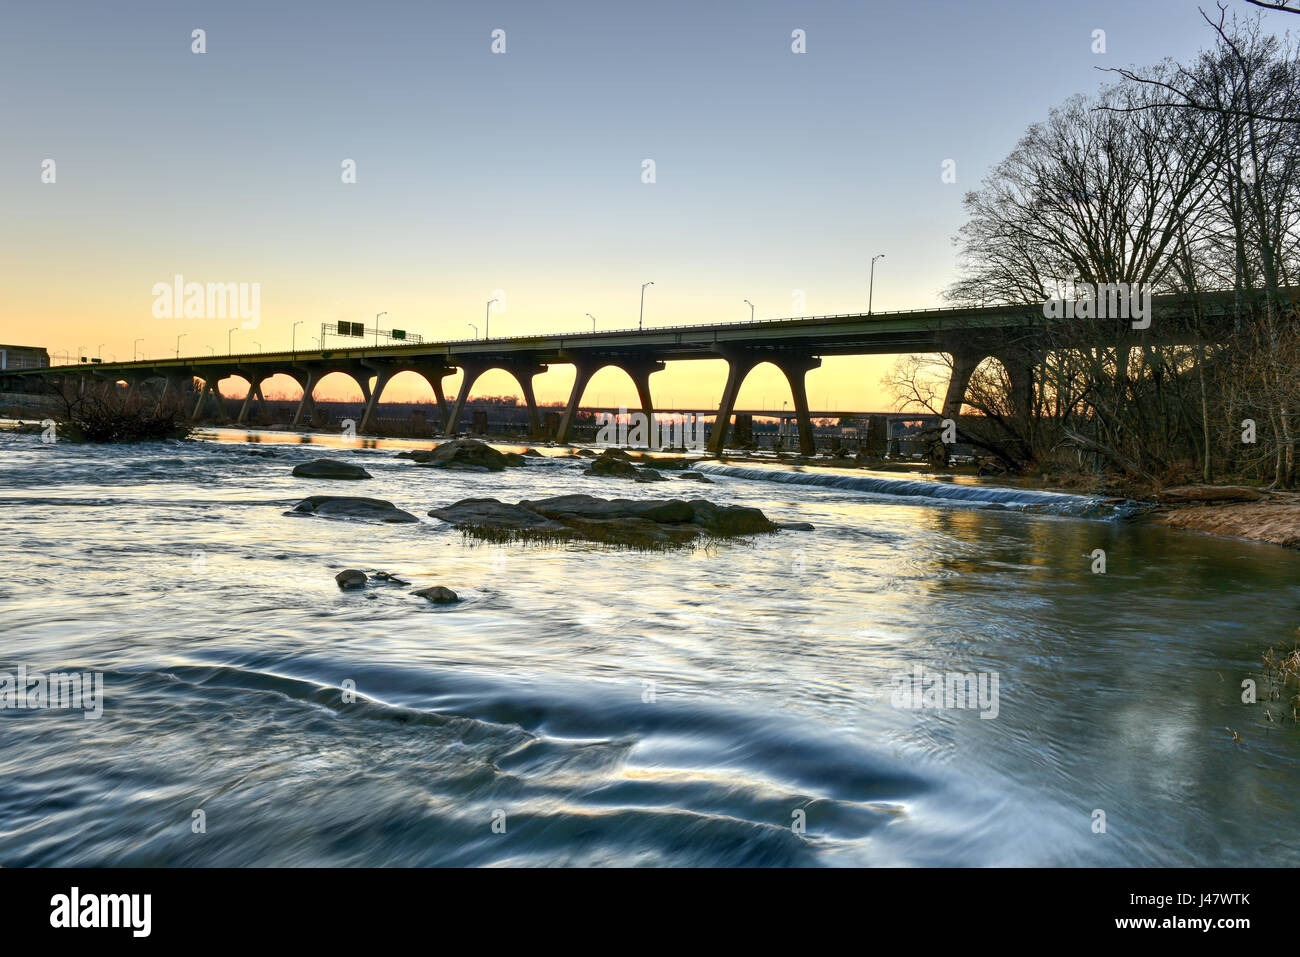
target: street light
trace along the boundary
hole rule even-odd
[[[380,317],[387,314],[387,311],[376,314],[375,343],[378,347],[379,331],[378,325]]]
[[[97,357],[102,359],[102,352],[104,344],[100,343],[97,348]]]
[[[237,330],[240,327],[232,327],[228,332],[228,355],[233,355],[233,332]]]
[[[474,338],[477,340],[479,337],[478,328],[476,324],[470,323],[466,324],[471,327],[474,331]]]
[[[77,354],[79,359],[79,363],[85,360],[83,354],[84,350],[84,346],[79,345],[77,348]]]
[[[210,345],[206,347],[208,347],[210,351],[210,355],[215,356],[215,348]]]
[[[754,319],[755,308],[752,302],[745,298],[744,302],[749,305],[750,305],[751,309],[751,323]]]
[[[869,302],[868,315],[872,314],[874,279],[874,267],[877,259],[884,258],[884,254],[878,254],[871,259],[871,270],[869,288]]]
[[[138,338],[133,341],[133,361],[138,361],[138,344],[144,340],[142,338]]]
[[[295,321],[291,328],[291,350],[296,356],[296,326],[302,324],[302,321]]]
[[[485,310],[485,326],[484,339],[490,339],[490,308],[492,304],[498,302],[499,298],[494,298],[487,302]]]
[[[593,324],[593,332],[597,331],[596,330],[596,324],[597,322],[596,317],[589,313],[586,313],[587,317],[591,319]]]
[[[654,284],[652,281],[641,284],[641,302],[638,328],[639,330],[643,328],[644,303],[644,295],[646,286]]]
[[[177,340],[176,356],[179,360],[180,352],[180,341],[186,334],[183,333],[178,335]]]

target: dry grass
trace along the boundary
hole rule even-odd
[[[1264,656],[1265,672],[1271,683],[1268,695],[1269,701],[1277,701],[1290,710],[1293,722],[1300,722],[1300,645],[1287,652],[1277,652],[1271,647]]]

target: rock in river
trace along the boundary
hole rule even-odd
[[[335,575],[336,581],[339,587],[344,590],[364,587],[368,579],[365,573],[356,569],[347,569]]]
[[[419,521],[416,516],[395,507],[392,503],[385,500],[357,497],[335,496],[310,496],[296,505],[290,514],[299,514],[314,515],[337,518],[350,518],[376,522],[393,523],[410,523]]]
[[[513,453],[506,454],[480,441],[472,439],[458,439],[442,443],[432,450],[423,450],[399,453],[399,457],[410,458],[418,464],[428,467],[470,471],[501,471],[508,467],[521,467],[525,464],[523,456]]]
[[[441,604],[458,602],[460,600],[457,594],[450,589],[443,586],[433,586],[412,592],[413,595],[425,598],[430,601],[436,603]]]
[[[468,499],[428,512],[471,536],[490,541],[530,540],[541,541],[590,541],[622,547],[658,549],[691,545],[701,538],[728,538],[776,531],[778,527],[756,508],[718,505],[706,501],[603,499],[586,495],[565,495],[534,501],[522,501],[514,505],[491,499]]]
[[[299,477],[325,479],[352,480],[368,479],[372,477],[369,472],[359,466],[326,459],[319,459],[314,461],[297,465],[292,471],[293,476]]]

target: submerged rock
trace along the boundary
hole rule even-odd
[[[457,594],[450,589],[443,586],[433,586],[412,592],[412,594],[426,599],[432,602],[441,604],[448,603],[454,603],[460,600]]]
[[[677,478],[699,482],[705,484],[714,484],[712,480],[702,473],[693,471],[684,471],[677,475]]]
[[[365,587],[368,580],[367,575],[362,571],[355,569],[346,569],[335,576],[336,582],[340,588],[345,590]]]
[[[758,509],[740,506],[719,506],[707,501],[603,499],[587,495],[567,495],[511,504],[492,499],[467,499],[428,513],[474,537],[491,541],[527,540],[544,541],[590,541],[622,547],[658,549],[690,545],[702,538],[725,538],[773,532],[779,528]]]
[[[353,480],[368,479],[372,477],[369,472],[359,466],[328,459],[319,459],[311,462],[300,464],[294,467],[292,474],[298,477],[324,479]]]
[[[410,523],[419,521],[415,515],[397,508],[389,501],[368,498],[339,496],[311,496],[298,503],[289,514],[300,514],[339,518],[348,518],[387,523]]]

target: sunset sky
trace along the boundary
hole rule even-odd
[[[316,3],[294,7],[262,2],[46,3],[0,7],[0,259],[0,341],[128,360],[139,337],[146,356],[189,354],[225,353],[229,319],[155,319],[152,288],[180,273],[187,281],[261,284],[261,324],[234,334],[235,351],[288,348],[293,322],[302,346],[340,318],[409,329],[431,340],[469,337],[497,290],[505,291],[505,311],[491,317],[495,335],[576,330],[635,326],[643,281],[646,325],[748,319],[751,299],[760,318],[793,315],[796,290],[804,291],[807,315],[865,310],[870,258],[877,253],[876,310],[934,305],[957,271],[952,238],[962,223],[961,198],[1051,106],[1108,80],[1098,69],[1188,57],[1210,40],[1194,1],[1096,0],[1085,11],[1069,0],[1002,2],[996,11],[969,1],[744,3],[683,2],[629,3]],[[879,409],[891,403],[879,384],[892,359],[830,359],[808,379],[814,407]],[[652,379],[657,404],[710,405],[723,389],[721,362],[674,364]],[[740,406],[777,408],[790,395],[779,373],[766,365],[749,377]],[[613,369],[594,378],[585,401],[636,404],[630,381]],[[564,399],[574,376],[559,365],[536,382],[541,401]],[[387,399],[427,398],[428,386],[411,374],[395,380]],[[496,372],[481,378],[476,393],[514,392],[510,377]],[[334,376],[320,397],[347,397],[356,387]],[[1091,53],[1095,29],[1106,30],[1107,54]],[[206,30],[206,53],[191,53],[194,29]],[[806,30],[806,54],[790,50],[795,29]],[[956,184],[940,182],[945,159],[956,162]],[[491,52],[494,29],[505,30],[506,53]],[[356,183],[342,183],[342,163],[356,161]],[[656,183],[641,182],[645,159],[655,162]],[[46,159],[55,160],[55,183],[41,182]],[[243,381],[226,380],[223,392],[242,395]]]

